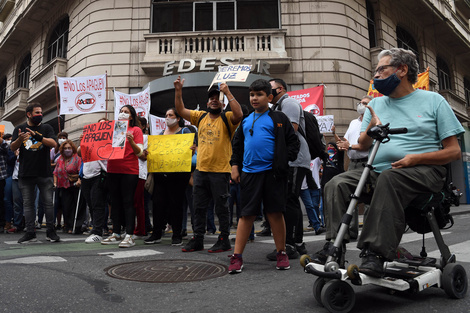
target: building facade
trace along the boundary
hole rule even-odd
[[[302,0],[225,0],[203,1],[174,0],[0,0],[0,119],[10,121],[15,125],[24,122],[26,104],[35,101],[42,103],[45,114],[44,121],[51,124],[56,130],[63,129],[71,134],[72,139],[78,138],[84,125],[95,122],[104,115],[113,118],[113,89],[126,93],[135,93],[150,85],[152,96],[152,114],[161,116],[167,108],[173,106],[173,81],[178,74],[186,79],[185,103],[192,108],[205,106],[205,93],[219,65],[234,64],[252,64],[251,81],[259,77],[281,77],[288,83],[290,91],[325,84],[324,114],[333,115],[338,133],[344,133],[350,121],[356,117],[355,105],[367,91],[380,50],[398,46],[413,50],[419,58],[420,70],[430,69],[430,89],[443,95],[451,105],[457,117],[468,131],[470,96],[470,3],[465,0],[337,0],[322,1]],[[58,115],[55,77],[94,76],[104,74],[108,77],[107,112],[81,115]],[[465,137],[461,139],[463,159],[453,165],[454,182],[468,195],[470,159]],[[247,84],[233,84],[234,93],[242,103],[249,103],[246,88]]]

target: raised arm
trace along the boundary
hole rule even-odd
[[[178,78],[174,81],[175,93],[175,107],[177,111],[178,114],[183,118],[189,121],[190,121],[190,110],[186,108],[185,107],[183,101],[182,94],[182,90],[184,82],[184,78],[183,80],[179,75]]]
[[[220,87],[220,91],[221,91],[227,96],[229,105],[233,114],[231,117],[231,121],[233,125],[237,124],[242,120],[243,116],[243,112],[240,105],[230,91],[228,85],[224,83],[221,83]]]

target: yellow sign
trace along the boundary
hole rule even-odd
[[[418,79],[416,83],[412,86],[416,89],[420,89],[429,91],[429,66],[426,71],[419,74],[418,75]],[[373,79],[371,79],[370,82],[369,88],[367,94],[373,97],[379,97],[383,96],[382,94],[377,91],[374,87],[373,83]]]
[[[149,154],[147,159],[148,172],[190,172],[191,168],[192,150],[189,148],[193,145],[194,137],[194,133],[188,134],[162,135],[148,136],[148,150]]]

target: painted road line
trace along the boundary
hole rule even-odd
[[[29,242],[20,244],[17,240],[15,241],[4,241],[5,244],[10,245],[26,245],[35,244],[39,244],[43,243],[42,241],[38,240],[34,242]]]
[[[33,264],[46,263],[67,262],[64,258],[56,256],[33,256],[31,257],[25,257],[0,261],[0,264],[12,263],[15,264]]]
[[[466,241],[460,243],[449,246],[449,249],[451,253],[455,254],[457,262],[470,262],[470,251],[468,248],[470,245],[470,241]],[[428,252],[428,257],[436,258],[439,259],[441,255],[440,250],[436,250],[429,253]]]
[[[98,253],[98,255],[105,256],[107,256],[114,259],[128,258],[135,257],[139,257],[155,255],[163,254],[163,252],[161,252],[154,250],[147,249],[145,250],[133,250],[114,252],[110,252]]]

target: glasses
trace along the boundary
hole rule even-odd
[[[368,105],[368,102],[362,101],[360,102],[359,102],[356,104],[357,106],[362,105]]]
[[[387,67],[395,67],[392,65],[384,65],[379,67],[374,71],[372,72],[372,76],[374,76],[378,73],[379,75],[382,74]]]

